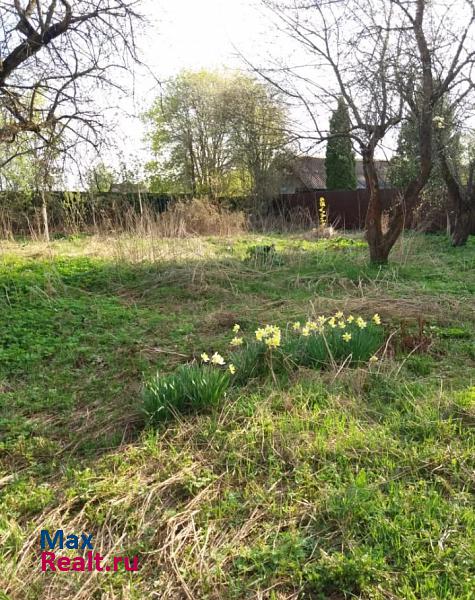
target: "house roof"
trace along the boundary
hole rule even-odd
[[[325,158],[319,157],[301,156],[294,159],[292,166],[293,175],[301,182],[303,188],[309,190],[322,189],[326,189],[326,179]],[[387,187],[387,173],[389,162],[381,160],[376,160],[375,163],[379,177],[381,187]],[[356,160],[356,167],[357,187],[361,189],[366,188],[366,183],[364,175],[363,164],[361,160]]]

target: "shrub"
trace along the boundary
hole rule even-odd
[[[149,423],[155,425],[174,417],[178,414],[197,412],[215,407],[224,396],[230,384],[231,376],[230,371],[215,365],[190,363],[179,367],[174,373],[164,376],[158,374],[145,384],[143,392],[143,409]]]

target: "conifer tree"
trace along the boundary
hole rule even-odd
[[[355,169],[355,158],[350,137],[347,135],[337,135],[348,133],[350,129],[350,120],[347,106],[343,98],[339,97],[338,105],[330,120],[330,136],[334,136],[329,139],[327,144],[325,164],[326,172],[326,189],[352,190],[356,189],[357,183]]]

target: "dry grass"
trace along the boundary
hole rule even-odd
[[[175,201],[163,212],[158,214],[146,208],[142,215],[132,212],[127,215],[125,230],[136,235],[172,238],[184,238],[192,236],[221,236],[225,237],[233,235],[241,234],[248,228],[244,213],[237,211],[230,211],[206,199],[194,199],[190,201],[180,200]]]

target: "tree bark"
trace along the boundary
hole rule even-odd
[[[370,262],[374,264],[387,264],[389,252],[384,242],[384,237],[382,229],[382,217],[383,211],[378,177],[374,161],[373,151],[368,149],[362,153],[366,185],[370,195],[365,224],[366,232],[366,239],[368,243],[370,255]]]
[[[462,209],[458,214],[456,213],[454,226],[451,232],[451,242],[454,247],[464,246],[467,242],[470,232],[472,217],[472,210],[466,210]]]

